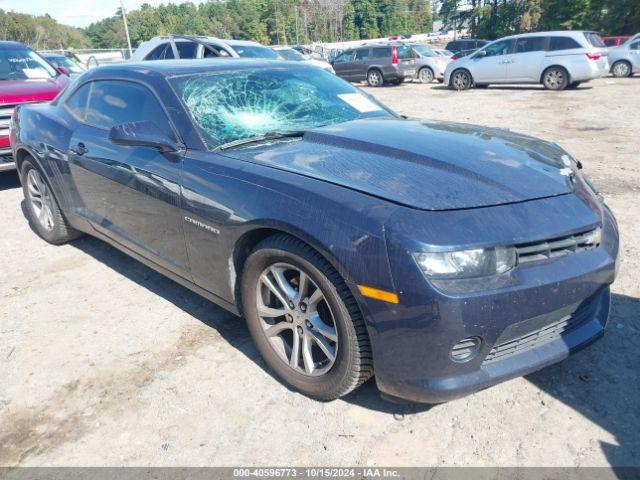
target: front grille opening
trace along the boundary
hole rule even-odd
[[[540,242],[534,242],[525,244],[517,245],[516,250],[519,264],[527,263],[551,259],[570,254],[590,250],[596,248],[600,245],[601,237],[601,229],[597,228],[592,230],[578,234],[558,238],[551,240]]]
[[[484,360],[483,365],[508,358],[514,355],[528,351],[558,339],[570,331],[589,321],[594,315],[597,303],[594,298],[582,303],[574,305],[512,325],[505,330]]]

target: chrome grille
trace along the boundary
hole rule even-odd
[[[9,135],[9,130],[11,119],[15,105],[6,105],[2,104],[4,105],[0,105],[0,137],[5,137]]]
[[[517,324],[512,325],[505,330],[483,362],[484,365],[536,348],[559,338],[565,333],[579,326],[592,318],[595,310],[596,301],[592,299],[580,304],[575,304],[548,314],[541,315]]]
[[[544,260],[582,251],[590,250],[599,246],[601,239],[601,232],[600,227],[596,229],[574,235],[566,236],[547,241],[517,245],[516,250],[519,264]]]

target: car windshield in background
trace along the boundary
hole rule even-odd
[[[319,69],[303,69],[275,68],[182,76],[171,79],[171,83],[189,111],[208,148],[212,150],[221,145],[245,138],[264,135],[270,132],[283,132],[304,130],[321,126],[339,123],[360,118],[393,116],[387,109],[349,84],[331,74]]]
[[[422,45],[416,45],[412,47],[420,56],[425,57],[434,57],[438,55],[433,51],[427,47]]]
[[[283,58],[282,59],[290,61],[301,61],[305,60],[304,56],[297,51],[293,49],[282,49],[276,51],[279,56]]]
[[[232,48],[237,52],[240,57],[247,58],[253,58],[272,59],[276,60],[280,59],[277,53],[270,49],[270,48],[259,46],[232,45]]]
[[[84,68],[76,63],[71,59],[65,56],[61,56],[57,57],[49,57],[49,60],[57,66],[66,68],[70,73],[81,73],[85,71]]]
[[[12,49],[0,50],[0,80],[48,79],[57,76],[55,69],[34,51],[22,48],[24,49]]]
[[[606,46],[602,39],[598,34],[590,32],[585,32],[585,36],[590,44],[591,46],[601,48],[607,47]]]

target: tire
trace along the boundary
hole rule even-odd
[[[470,89],[473,84],[473,80],[470,73],[466,70],[459,69],[453,72],[450,79],[450,87],[455,90],[460,91],[466,90]]]
[[[61,211],[49,185],[41,171],[34,165],[32,157],[27,157],[22,164],[21,172],[22,186],[30,223],[39,235],[49,243],[57,245],[66,243],[80,236],[82,234],[70,226]]]
[[[371,69],[367,74],[367,81],[368,85],[375,88],[380,87],[384,84],[384,79],[383,75],[381,71],[377,69]]]
[[[566,69],[562,67],[551,67],[544,71],[542,78],[542,82],[546,90],[560,91],[566,89],[569,84],[569,75]]]
[[[256,246],[245,262],[241,278],[242,308],[253,340],[267,364],[285,383],[309,397],[324,401],[334,400],[354,390],[374,374],[371,349],[364,321],[355,300],[340,275],[322,256],[304,242],[284,234],[269,237]],[[299,294],[301,282],[305,286],[303,295]],[[323,350],[316,338],[325,343]],[[306,275],[306,282],[302,280],[301,273]],[[292,310],[284,301],[292,303]]]
[[[611,69],[611,73],[612,73],[614,77],[620,78],[629,77],[632,75],[632,68],[630,63],[626,61],[622,60],[623,61],[618,61],[614,63]]]
[[[570,89],[576,89],[583,83],[581,82],[571,82],[573,83],[569,84],[567,88]]]
[[[418,74],[418,78],[421,83],[429,83],[433,82],[435,76],[433,70],[429,67],[424,67],[419,70]]]

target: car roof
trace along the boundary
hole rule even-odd
[[[9,49],[9,48],[13,49],[17,48],[28,49],[30,48],[20,42],[10,41],[0,41],[0,49]]]
[[[94,79],[103,78],[114,78],[120,76],[154,74],[166,77],[228,71],[241,71],[257,69],[284,68],[314,68],[299,62],[293,63],[279,60],[247,59],[226,57],[222,58],[161,60],[114,64],[101,66],[90,70],[88,76]]]

